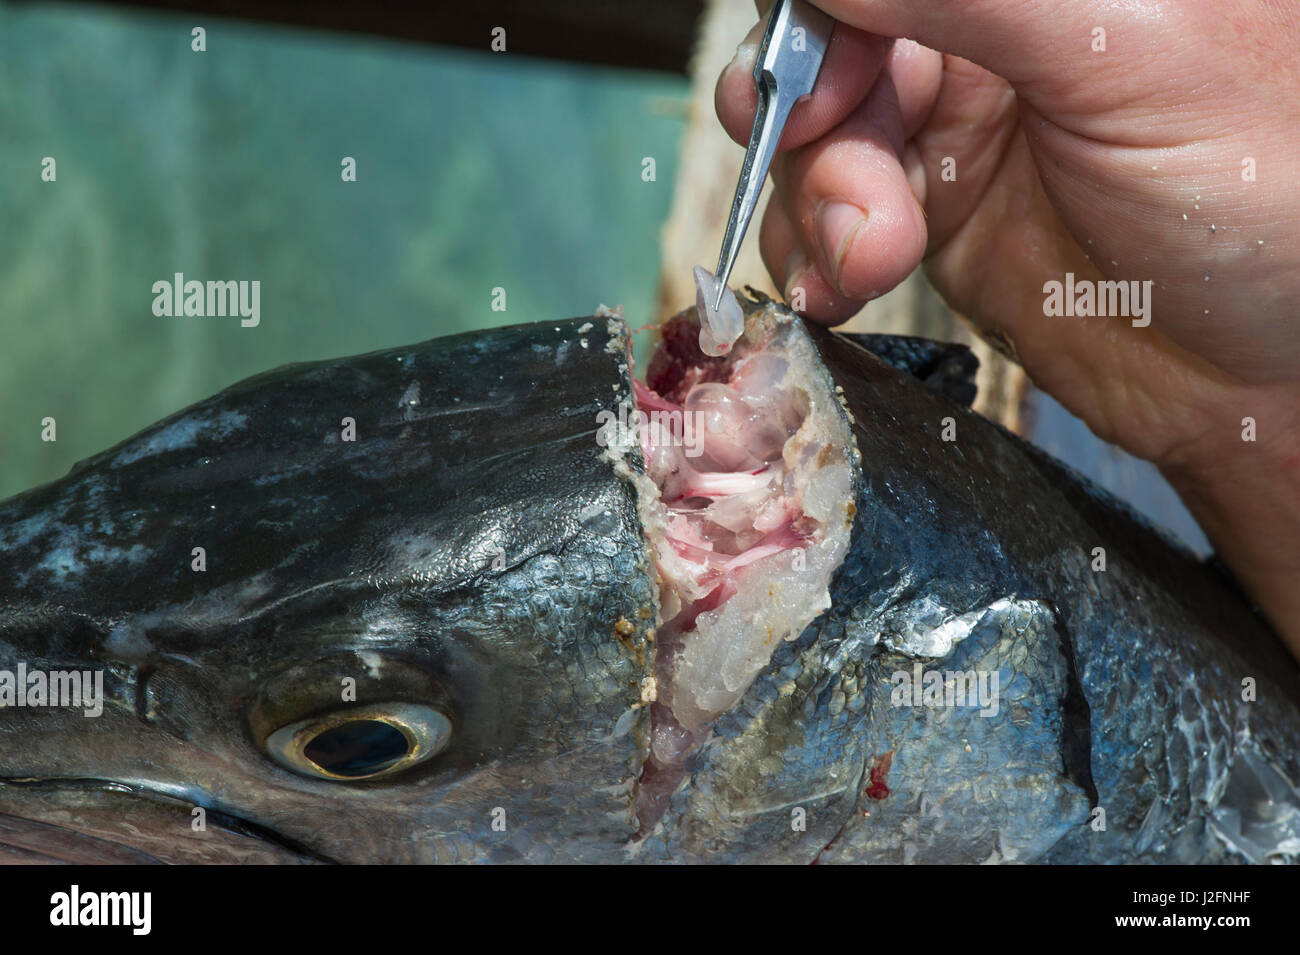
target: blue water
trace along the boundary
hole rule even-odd
[[[624,305],[633,323],[650,320],[658,271],[658,231],[668,211],[688,91],[686,79],[334,34],[152,13],[0,3],[0,449],[0,497],[60,476],[78,460],[235,381],[279,364],[364,352],[480,327],[590,314],[600,303]],[[161,318],[153,315],[153,283],[179,272],[199,280],[259,280],[261,324],[244,329],[237,318]],[[190,30],[197,24],[207,28],[207,53],[192,52]],[[357,182],[345,184],[340,175],[343,156],[357,159]],[[57,181],[41,181],[42,158],[56,159]],[[57,421],[57,442],[41,441],[41,420]],[[642,158],[656,158],[656,181],[642,181]],[[492,289],[505,288],[506,311],[492,311]]]

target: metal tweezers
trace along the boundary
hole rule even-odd
[[[812,92],[835,22],[832,17],[803,0],[777,0],[771,9],[753,73],[758,93],[758,107],[723,241],[717,268],[717,290],[714,311],[720,308],[730,275],[768,173],[769,166],[791,110],[798,100]]]

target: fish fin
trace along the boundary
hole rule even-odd
[[[968,346],[957,343],[936,341],[920,337],[872,333],[840,332],[837,336],[848,340],[875,355],[887,363],[919,379],[929,388],[966,406],[972,405],[977,392],[975,378],[979,365],[978,359]]]

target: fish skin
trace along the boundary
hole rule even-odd
[[[871,333],[840,332],[837,337],[853,342],[887,363],[922,381],[925,385],[959,403],[968,406],[973,403],[977,390],[975,377],[979,363],[977,357],[968,346],[957,343],[938,342],[920,337]]]
[[[1260,753],[1291,786],[1286,801],[1299,813],[1294,784],[1300,777],[1300,679],[1296,662],[1229,581],[1105,494],[997,425],[895,375],[865,353],[814,329],[830,372],[846,390],[865,470],[858,515],[873,541],[856,542],[836,585],[833,611],[815,625],[839,644],[870,644],[878,633],[914,624],[928,602],[961,614],[1012,601],[931,665],[946,670],[1001,669],[1004,704],[998,718],[970,717],[970,710],[872,706],[867,734],[873,755],[893,751],[889,799],[863,798],[821,861],[1223,862],[1238,859],[1212,831],[1216,811],[1252,812],[1248,805],[1220,803],[1233,774],[1253,774]],[[870,659],[875,678],[907,668],[916,655],[891,652]],[[957,441],[939,440],[943,417],[956,420]],[[1257,702],[1242,703],[1244,677],[1257,680]],[[1107,571],[1092,572],[1092,548],[1106,549]],[[1093,831],[1090,803],[1105,809],[1105,831]],[[1162,821],[1135,839],[1154,804]]]
[[[923,383],[823,328],[809,330],[852,415],[862,462],[852,549],[832,585],[832,608],[785,644],[692,760],[663,820],[644,839],[635,840],[634,779],[649,740],[638,684],[649,672],[654,579],[630,486],[594,444],[595,414],[631,397],[621,344],[603,320],[581,319],[462,335],[369,356],[279,369],[238,385],[81,464],[68,477],[0,504],[0,666],[107,666],[105,712],[0,710],[0,837],[0,851],[40,853],[42,826],[59,827],[47,854],[73,859],[84,830],[88,857],[121,845],[122,860],[235,861],[254,852],[286,861],[887,862],[1261,862],[1286,832],[1252,810],[1251,787],[1269,786],[1284,809],[1300,776],[1300,683],[1295,662],[1228,581],[1048,457]],[[386,781],[344,784],[304,778],[269,761],[250,733],[248,711],[264,687],[294,664],[324,657],[330,674],[357,674],[362,700],[385,694],[385,672],[429,672],[454,702],[457,732],[447,753]],[[994,718],[972,709],[891,706],[889,675],[917,664],[947,670],[998,670],[1002,699]],[[189,830],[191,805],[209,805],[235,834],[210,841]],[[346,413],[359,422],[356,447],[325,443]],[[190,546],[211,540],[207,575],[189,572]],[[138,806],[146,837],[123,830],[124,804]],[[1242,676],[1258,680],[1258,702],[1240,704]],[[301,705],[319,706],[323,689],[304,679]],[[510,556],[497,574],[486,557],[495,542]],[[1106,547],[1108,571],[1091,571],[1092,546]],[[490,830],[489,812],[507,808],[507,832]],[[871,778],[889,753],[883,799]],[[955,419],[958,441],[941,441],[942,418]],[[361,650],[384,659],[371,681]],[[1090,827],[1096,805],[1106,809],[1106,830]],[[630,639],[614,635],[619,619],[633,623]],[[961,639],[936,639],[956,619]],[[419,405],[401,404],[418,379]],[[1251,839],[1235,836],[1233,810]]]

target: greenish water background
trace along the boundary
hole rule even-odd
[[[365,352],[475,328],[589,314],[599,304],[623,304],[635,325],[651,317],[658,270],[658,232],[669,206],[688,89],[686,79],[338,35],[142,12],[0,4],[0,498],[60,476],[79,460],[248,375],[288,362]],[[261,280],[261,324],[243,329],[237,318],[158,318],[152,314],[152,285],[180,271],[188,278]],[[357,158],[358,182],[344,183],[340,175],[342,156]],[[207,28],[207,53],[192,53],[190,29]],[[41,419],[56,418],[58,441],[41,441]],[[57,182],[41,182],[41,160],[56,158]],[[493,312],[491,289],[506,288],[507,311]],[[642,179],[642,158],[656,160],[656,181]]]

